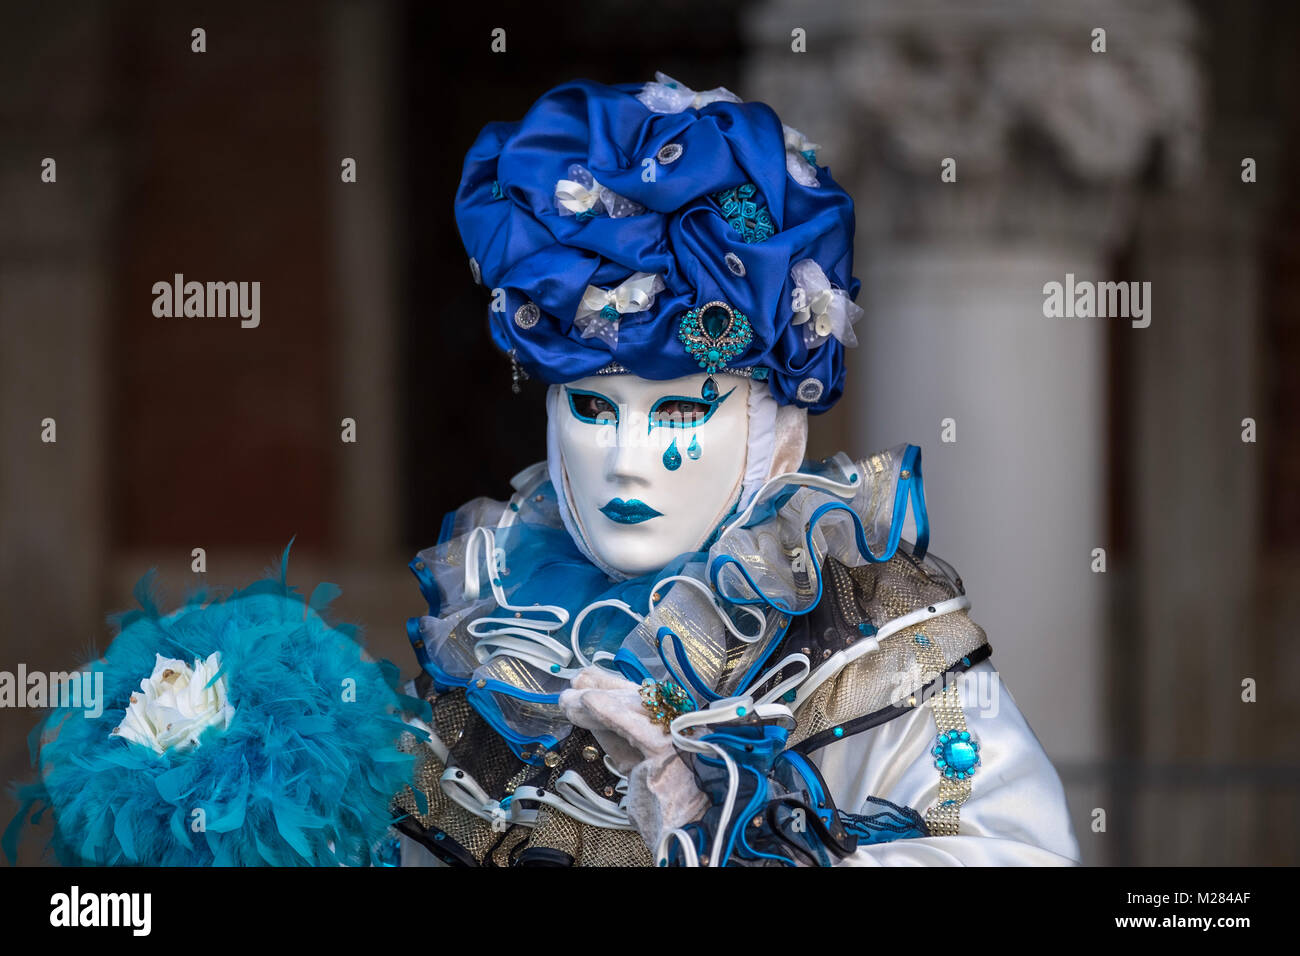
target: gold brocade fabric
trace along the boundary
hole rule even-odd
[[[649,866],[653,864],[651,852],[637,832],[598,827],[580,822],[552,807],[543,807],[539,814],[539,821],[530,838],[529,845],[561,850],[575,860],[575,865],[608,867]]]

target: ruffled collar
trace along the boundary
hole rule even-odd
[[[849,566],[889,560],[897,549],[909,500],[918,532],[913,554],[923,557],[928,537],[918,447],[902,444],[855,462],[843,453],[767,481],[741,513],[732,517],[709,550],[682,555],[656,573],[614,582],[576,547],[566,528],[544,461],[516,475],[509,502],[477,498],[447,516],[439,542],[409,562],[430,609],[407,623],[418,661],[440,691],[463,687],[468,701],[523,760],[536,760],[572,730],[558,704],[559,694],[582,667],[599,663],[635,681],[671,679],[684,686],[700,706],[764,686],[781,667],[781,693],[809,674],[807,660],[787,679],[789,660],[764,670],[794,617],[810,612],[821,598],[823,562],[830,556]]]

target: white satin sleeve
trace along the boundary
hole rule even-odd
[[[950,865],[991,866],[1036,866],[1073,865],[1079,863],[1079,851],[1060,778],[990,661],[985,660],[962,674],[959,684],[967,727],[980,743],[981,765],[971,781],[972,793],[961,809],[958,835],[907,839],[860,847],[839,866]],[[867,796],[880,797],[923,814],[937,801],[939,775],[931,751],[938,731],[928,702],[888,722],[811,752],[808,757],[817,765],[839,810],[869,814],[880,808],[865,803]]]

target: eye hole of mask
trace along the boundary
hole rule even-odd
[[[600,396],[588,393],[570,392],[569,395],[573,410],[579,418],[604,424],[616,422],[618,416],[616,407],[608,400]]]
[[[682,399],[668,399],[657,404],[651,413],[652,424],[659,426],[689,427],[699,424],[708,418],[714,408],[714,404]]]

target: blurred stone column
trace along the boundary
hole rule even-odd
[[[1107,538],[1106,335],[1143,336],[1124,318],[1045,318],[1043,286],[1048,282],[1148,279],[1113,273],[1114,254],[1133,231],[1137,197],[1153,177],[1183,175],[1195,162],[1199,91],[1189,47],[1193,23],[1178,0],[1046,4],[1017,0],[974,5],[956,0],[925,0],[904,5],[877,0],[810,5],[775,0],[749,26],[757,53],[739,92],[768,102],[820,146],[818,159],[857,200],[857,266],[864,309],[842,409],[848,450],[858,455],[905,440],[923,446],[934,550],[959,568],[1006,682],[1065,779],[1086,860],[1101,856],[1087,836],[1090,809],[1102,803],[1100,762],[1106,750],[1108,591],[1115,577],[1091,572],[1093,548],[1110,548]],[[807,53],[791,52],[791,30],[806,30]],[[1106,53],[1091,51],[1094,27],[1106,30]],[[946,159],[955,160],[956,182],[940,180]],[[940,440],[946,419],[955,422],[955,443]]]
[[[1300,750],[1294,742],[1296,645],[1293,625],[1300,598],[1287,548],[1276,541],[1278,492],[1294,491],[1265,483],[1269,459],[1287,444],[1288,407],[1269,408],[1270,376],[1295,374],[1284,359],[1270,353],[1269,327],[1284,323],[1295,293],[1266,283],[1295,272],[1270,261],[1269,231],[1289,230],[1286,201],[1295,191],[1289,160],[1296,127],[1277,120],[1296,115],[1297,70],[1292,58],[1275,59],[1271,49],[1292,49],[1300,27],[1298,11],[1256,3],[1225,6],[1202,2],[1205,61],[1213,82],[1202,173],[1179,194],[1163,198],[1145,209],[1134,252],[1137,268],[1161,290],[1157,320],[1131,355],[1134,411],[1129,469],[1139,558],[1135,625],[1141,636],[1141,695],[1132,701],[1143,751],[1166,769],[1140,791],[1133,862],[1181,865],[1294,865],[1300,848]],[[1249,677],[1258,683],[1258,702],[1242,702],[1242,680]],[[1257,162],[1258,182],[1242,182],[1242,162],[1247,156]],[[1246,417],[1257,422],[1256,443],[1241,440]]]
[[[1139,842],[1132,862],[1180,865],[1240,865],[1279,859],[1268,846],[1256,845],[1263,805],[1252,801],[1251,763],[1275,763],[1281,753],[1297,751],[1288,734],[1259,721],[1269,710],[1241,703],[1241,679],[1253,676],[1275,701],[1290,676],[1260,673],[1253,630],[1268,619],[1253,607],[1259,546],[1258,445],[1241,441],[1243,417],[1261,418],[1254,375],[1258,308],[1258,245],[1253,204],[1239,183],[1236,204],[1229,195],[1238,158],[1226,157],[1227,184],[1201,183],[1195,200],[1156,204],[1144,218],[1138,251],[1139,269],[1160,291],[1158,318],[1133,354],[1135,439],[1130,463],[1138,557],[1132,666],[1143,674],[1139,694],[1128,703],[1143,752],[1152,763],[1171,769],[1209,765],[1211,773],[1176,792],[1181,820],[1169,820],[1174,781],[1166,770],[1140,789]]]

